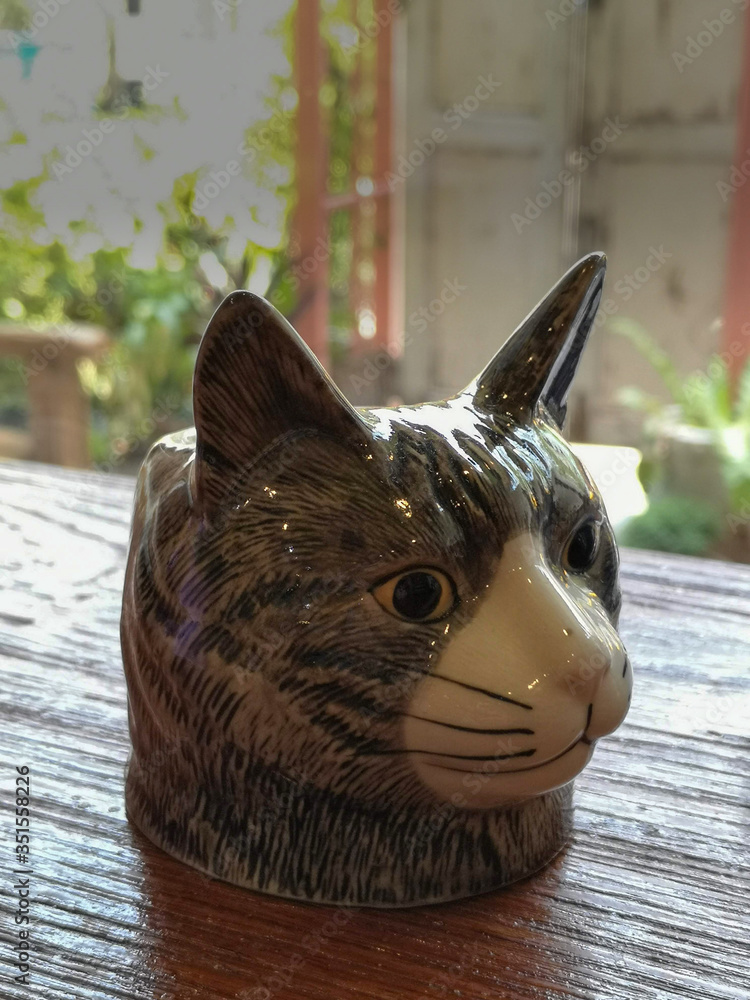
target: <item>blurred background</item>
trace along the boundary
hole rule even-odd
[[[602,488],[622,543],[750,562],[750,84],[750,25],[744,0],[472,0],[158,0],[0,0],[0,456],[134,475],[149,445],[162,434],[191,424],[191,375],[200,335],[223,295],[240,286],[265,295],[291,320],[355,405],[421,401],[450,395],[471,380],[558,277],[585,251],[606,250],[610,267],[596,330],[571,402],[567,432]]]

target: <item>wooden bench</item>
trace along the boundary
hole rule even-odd
[[[87,467],[90,462],[88,438],[90,419],[89,401],[81,385],[76,364],[82,358],[97,359],[108,347],[109,339],[105,331],[99,327],[66,323],[55,326],[36,329],[18,324],[0,324],[0,357],[16,357],[19,361],[29,400],[28,431],[22,432],[0,427],[0,456],[24,458],[70,467]]]

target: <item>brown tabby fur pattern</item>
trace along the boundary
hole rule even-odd
[[[549,369],[561,346],[521,372],[528,385],[548,386],[527,411],[521,403],[487,403],[522,376],[515,372],[503,383],[504,362],[447,402],[356,411],[341,397],[298,338],[267,303],[249,293],[233,293],[218,310],[202,342],[195,380],[196,428],[155,444],[139,476],[123,606],[122,641],[133,751],[126,782],[130,819],[167,852],[216,877],[281,896],[331,903],[394,906],[451,899],[508,884],[544,865],[565,843],[571,824],[572,784],[502,809],[472,809],[472,774],[463,802],[440,802],[421,784],[400,746],[400,724],[412,691],[451,640],[443,622],[406,623],[384,612],[369,596],[376,582],[406,566],[439,566],[449,573],[461,594],[478,596],[492,579],[506,543],[522,531],[540,531],[550,552],[558,552],[571,527],[587,509],[601,517],[601,497],[558,431],[566,392],[549,393]],[[543,315],[579,354],[598,301],[598,261],[561,282]],[[607,524],[591,585],[614,623],[620,610],[616,546]],[[471,620],[473,604],[462,600],[451,617],[451,637]],[[507,705],[508,726],[517,725],[521,708]]]

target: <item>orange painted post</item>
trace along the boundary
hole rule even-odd
[[[363,239],[364,223],[361,200],[357,198],[351,204],[350,217],[352,248],[351,267],[349,278],[349,303],[354,322],[350,346],[352,354],[361,353],[363,342],[359,332],[359,315],[364,303],[364,290],[360,272],[363,260]],[[363,127],[363,108],[364,72],[362,50],[358,43],[355,58],[355,64],[350,80],[350,99],[354,114],[351,168],[352,186],[355,190],[367,152]],[[351,0],[350,13],[352,24],[359,33],[359,0]]]
[[[750,164],[750,15],[745,13],[743,65],[738,101],[737,143],[731,184],[734,189],[731,206],[722,350],[729,359],[730,370],[734,382],[750,357],[750,180],[747,175]]]
[[[376,0],[375,10],[380,30],[377,36],[376,75],[376,120],[375,173],[376,187],[380,187],[393,164],[393,74],[392,13],[386,0]],[[374,262],[375,274],[374,307],[376,328],[375,341],[379,346],[388,347],[395,344],[397,333],[394,311],[393,285],[394,281],[393,227],[392,222],[393,199],[387,189],[376,199]]]
[[[295,18],[295,75],[298,94],[296,168],[297,203],[294,215],[295,273],[299,278],[297,311],[294,318],[299,333],[325,366],[329,363],[328,335],[329,295],[328,285],[330,252],[327,214],[325,206],[328,161],[326,140],[319,94],[326,72],[324,49],[320,35],[320,0],[298,0]]]

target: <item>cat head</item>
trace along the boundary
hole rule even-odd
[[[342,395],[292,328],[268,302],[248,292],[233,292],[215,312],[200,346],[194,380],[195,452],[189,464],[191,542],[166,540],[162,554],[185,621],[175,629],[174,654],[212,676],[203,698],[182,695],[183,709],[206,743],[228,741],[268,765],[316,787],[374,802],[448,800],[455,808],[486,809],[547,791],[567,782],[586,765],[596,740],[620,725],[629,704],[631,672],[616,629],[620,603],[617,548],[599,491],[560,433],[568,393],[601,296],[605,259],[595,253],[573,267],[508,340],[491,363],[466,389],[444,402],[358,411]]]

